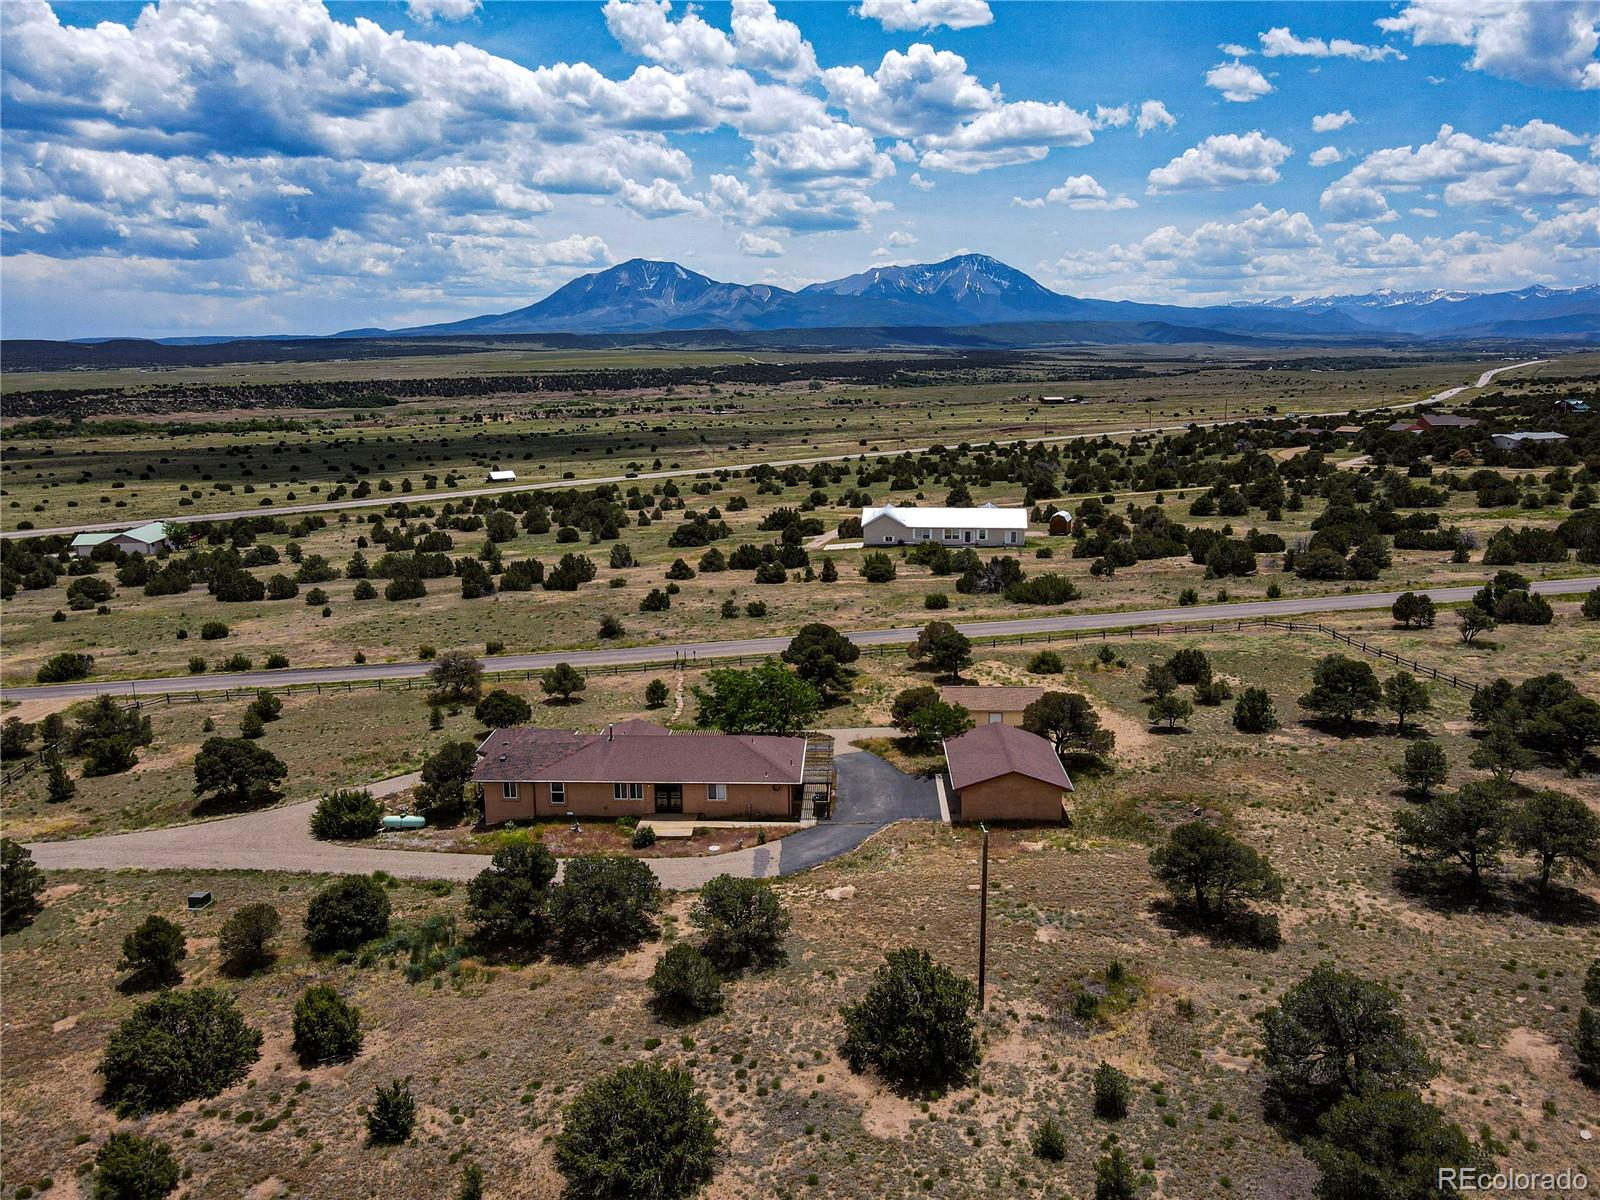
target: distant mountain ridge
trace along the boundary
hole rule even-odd
[[[1537,286],[1501,293],[1383,290],[1360,295],[1275,299],[1199,307],[1079,298],[1053,291],[1019,270],[983,254],[963,254],[936,263],[882,266],[794,290],[768,285],[720,282],[673,262],[637,258],[578,277],[543,299],[522,308],[444,323],[390,330],[366,328],[333,335],[339,337],[541,334],[630,334],[698,330],[755,331],[1050,324],[1157,326],[1269,339],[1502,336],[1582,337],[1600,334],[1600,285],[1566,290]]]

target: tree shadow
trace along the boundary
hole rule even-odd
[[[219,963],[218,972],[228,979],[243,980],[270,969],[278,961],[279,955],[273,951],[268,951],[257,957],[245,960],[224,960]]]
[[[164,991],[183,983],[183,976],[181,971],[162,973],[147,971],[136,971],[115,985],[118,992],[124,995],[134,995],[156,991]]]
[[[1150,724],[1147,731],[1152,735],[1165,737],[1172,736],[1184,736],[1192,733],[1191,728],[1185,725],[1171,726]]]
[[[283,799],[282,793],[273,791],[268,793],[259,793],[244,797],[232,794],[214,796],[198,799],[191,808],[191,815],[202,817],[245,814],[272,807]]]
[[[1358,718],[1348,721],[1330,717],[1305,717],[1298,722],[1304,727],[1316,732],[1335,737],[1341,740],[1379,735],[1385,731],[1386,723],[1368,719]]]
[[[1169,899],[1156,899],[1150,906],[1158,925],[1179,936],[1198,936],[1206,938],[1214,947],[1248,949],[1271,952],[1280,948],[1283,943],[1276,914],[1262,913],[1248,907],[1236,906],[1218,914],[1203,916],[1191,905],[1177,903]]]
[[[1115,767],[1110,761],[1099,755],[1087,752],[1077,752],[1069,750],[1060,756],[1062,763],[1072,776],[1078,777],[1096,779],[1115,773]]]
[[[550,696],[539,702],[545,707],[568,707],[583,704],[584,700],[580,697],[576,696],[562,697],[558,696]]]
[[[1541,894],[1532,880],[1522,879],[1511,883],[1507,890],[1508,899],[1518,912],[1542,923],[1563,926],[1589,926],[1600,922],[1600,903],[1579,889],[1555,882],[1551,883],[1546,892]]]
[[[1433,911],[1452,915],[1471,912],[1502,913],[1509,911],[1510,906],[1493,881],[1488,878],[1477,888],[1472,886],[1469,875],[1463,870],[1431,864],[1402,864],[1395,869],[1393,877],[1396,888],[1401,894]]]

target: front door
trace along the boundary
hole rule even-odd
[[[655,804],[655,810],[659,813],[681,813],[683,809],[683,790],[681,784],[658,784],[654,786]]]

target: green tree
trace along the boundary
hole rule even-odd
[[[1512,809],[1507,830],[1511,846],[1517,854],[1535,859],[1537,887],[1541,896],[1547,895],[1552,875],[1566,871],[1575,875],[1583,871],[1600,874],[1600,818],[1578,797],[1550,790],[1542,790],[1525,797]]]
[[[827,704],[849,693],[857,672],[849,666],[860,658],[860,649],[840,632],[827,624],[815,622],[801,627],[780,657],[792,666],[799,678],[812,685]]]
[[[1202,820],[1174,827],[1166,844],[1151,852],[1150,861],[1156,878],[1166,886],[1178,903],[1192,905],[1198,915],[1207,920],[1224,914],[1246,900],[1280,898],[1283,882],[1265,857],[1242,841]]]
[[[564,1112],[561,1131],[555,1138],[555,1164],[565,1179],[565,1200],[687,1200],[713,1177],[718,1151],[717,1123],[706,1100],[686,1070],[638,1062],[587,1082]]]
[[[658,961],[648,981],[653,1004],[660,1013],[670,1019],[692,1020],[721,1011],[723,1004],[722,980],[711,960],[692,944],[681,942],[669,948]]]
[[[604,855],[583,855],[566,860],[562,883],[553,890],[549,904],[554,945],[567,959],[583,959],[633,948],[658,934],[654,918],[661,905],[660,884],[646,863],[636,858]]]
[[[305,1065],[347,1060],[359,1054],[363,1041],[360,1009],[343,1000],[335,988],[326,984],[316,984],[306,988],[294,1006],[293,1021],[293,1048]]]
[[[1352,1094],[1419,1086],[1432,1077],[1436,1067],[1428,1058],[1420,1041],[1408,1031],[1395,994],[1380,984],[1324,961],[1284,993],[1280,1003],[1264,1013],[1264,1057],[1275,1096],[1293,1106],[1307,1106],[1317,1112]]]
[[[893,1082],[910,1085],[951,1083],[967,1077],[980,1061],[973,1012],[977,1000],[974,984],[937,963],[923,950],[906,948],[888,952],[863,1000],[842,1010],[847,1034],[842,1053],[854,1072],[872,1066]]]
[[[1151,724],[1165,723],[1168,729],[1173,729],[1193,714],[1194,706],[1190,700],[1173,694],[1157,695],[1148,707],[1148,717]]]
[[[1186,648],[1176,652],[1167,659],[1164,665],[1179,685],[1198,685],[1208,682],[1212,677],[1212,668],[1208,655],[1202,650],[1195,648]]]
[[[1418,810],[1402,810],[1396,814],[1396,840],[1410,860],[1436,869],[1454,861],[1467,870],[1469,886],[1475,890],[1481,887],[1483,872],[1498,867],[1510,819],[1505,786],[1495,781],[1478,781],[1463,786],[1454,793],[1440,796]]]
[[[1174,693],[1179,683],[1174,673],[1167,665],[1160,663],[1151,663],[1147,667],[1142,679],[1142,689],[1147,694],[1161,697]]]
[[[485,726],[491,728],[505,728],[532,723],[533,715],[532,707],[526,699],[504,689],[496,689],[483,696],[474,709],[474,718]]]
[[[1058,1163],[1065,1159],[1067,1151],[1067,1142],[1061,1126],[1053,1117],[1047,1117],[1035,1127],[1030,1139],[1031,1148],[1035,1156],[1047,1162]]]
[[[31,852],[19,843],[9,838],[2,838],[0,842],[0,931],[7,932],[26,926],[42,909],[40,898],[46,886],[44,875],[35,864]]]
[[[1436,618],[1436,608],[1433,600],[1425,594],[1408,591],[1400,594],[1394,603],[1391,610],[1393,618],[1398,624],[1407,629],[1415,627],[1429,628],[1434,625]]]
[[[195,794],[203,804],[236,807],[253,807],[271,803],[280,797],[276,787],[287,775],[287,767],[274,754],[243,739],[212,737],[204,742],[194,761]]]
[[[1459,616],[1458,629],[1461,640],[1464,644],[1472,644],[1478,636],[1496,628],[1497,622],[1491,614],[1472,604],[1462,609]]]
[[[1446,782],[1448,778],[1448,762],[1444,750],[1432,741],[1416,741],[1408,744],[1401,763],[1392,768],[1408,790],[1424,798],[1428,797],[1436,787]]]
[[[418,805],[431,822],[452,826],[460,821],[465,810],[466,791],[476,767],[477,749],[470,741],[448,743],[424,760],[420,781],[415,794]]]
[[[749,968],[769,966],[784,958],[783,942],[791,921],[774,889],[766,881],[723,874],[715,877],[702,888],[693,912],[694,923],[705,937],[705,953],[720,970],[735,973]]]
[[[1521,771],[1534,765],[1535,755],[1521,744],[1513,730],[1506,722],[1496,721],[1474,747],[1469,757],[1469,765],[1475,769],[1489,771],[1498,781],[1509,782]]]
[[[548,696],[559,699],[562,704],[570,703],[573,695],[586,689],[586,682],[582,674],[569,664],[561,662],[541,673],[540,682],[541,690]]]
[[[794,734],[809,728],[821,707],[821,698],[815,689],[777,661],[769,660],[749,670],[718,668],[705,672],[705,685],[692,688],[697,703],[696,724],[703,728],[713,728],[726,733]]]
[[[273,957],[270,944],[281,928],[281,919],[276,909],[269,903],[260,902],[246,905],[236,910],[224,921],[219,934],[219,949],[225,966],[237,973],[244,973],[258,968],[270,962]]]
[[[1094,1200],[1133,1200],[1137,1193],[1137,1176],[1122,1146],[1112,1146],[1109,1152],[1096,1162]]]
[[[364,789],[340,789],[323,795],[318,802],[310,819],[310,831],[314,837],[323,840],[356,840],[373,836],[382,828],[383,807]]]
[[[1110,755],[1115,746],[1115,732],[1101,727],[1101,719],[1091,700],[1084,693],[1049,691],[1027,705],[1022,716],[1022,729],[1049,740],[1061,758],[1077,755],[1102,759]]]
[[[890,582],[896,578],[897,570],[895,562],[888,554],[881,551],[873,551],[864,555],[859,567],[859,573],[866,582],[876,584]]]
[[[1247,733],[1267,733],[1279,727],[1279,720],[1269,693],[1261,687],[1249,687],[1242,692],[1233,710],[1232,721],[1237,730]]]
[[[1574,1048],[1579,1064],[1579,1075],[1591,1088],[1600,1088],[1600,1008],[1586,1007],[1580,1010],[1576,1033]]]
[[[1586,593],[1581,610],[1582,616],[1588,620],[1600,620],[1600,587],[1597,587]]]
[[[408,1080],[393,1079],[388,1085],[378,1085],[366,1117],[369,1141],[375,1145],[396,1145],[404,1142],[410,1137],[415,1124],[416,1104]]]
[[[476,1163],[469,1162],[463,1167],[456,1200],[483,1200],[486,1184],[486,1176],[482,1167]]]
[[[368,876],[346,876],[330,884],[315,894],[310,903],[304,921],[308,943],[318,951],[351,950],[387,932],[391,908],[389,897],[382,884]]]
[[[240,735],[243,739],[252,740],[262,737],[265,732],[265,722],[254,708],[247,708],[241,716],[239,725]]]
[[[230,993],[218,988],[197,988],[189,991],[167,990],[139,1006],[111,1035],[98,1070],[105,1078],[105,1099],[120,1116],[129,1117],[174,1107],[194,1099],[210,1098],[243,1079],[259,1057],[262,1032],[246,1023]]]
[[[1095,1070],[1092,1079],[1093,1108],[1096,1116],[1108,1120],[1120,1120],[1127,1115],[1132,1092],[1131,1083],[1127,1075],[1110,1064],[1102,1061]]]
[[[1431,699],[1429,690],[1422,682],[1406,671],[1399,671],[1383,682],[1383,704],[1396,714],[1397,734],[1405,736],[1407,729],[1407,719],[1410,715],[1425,713],[1431,709]]]
[[[549,887],[557,872],[557,864],[549,849],[540,843],[515,841],[497,848],[488,867],[473,878],[468,887],[467,919],[473,924],[475,936],[483,945],[499,952],[535,953],[543,946],[548,934]]]
[[[1321,659],[1314,670],[1312,689],[1298,700],[1301,706],[1347,724],[1359,714],[1368,713],[1376,709],[1382,699],[1382,691],[1375,674],[1367,664],[1338,654],[1330,654]]]
[[[113,1132],[96,1152],[92,1200],[159,1200],[176,1190],[180,1177],[180,1167],[169,1146],[159,1139],[125,1132]]]
[[[186,938],[181,926],[158,914],[151,914],[126,936],[122,944],[122,957],[116,969],[131,972],[126,984],[131,989],[172,986],[183,978],[180,963],[187,957]]]
[[[962,706],[946,702],[932,686],[919,686],[903,690],[896,698],[894,705],[894,717],[896,725],[912,743],[921,748],[935,747],[946,738],[957,736],[973,728],[970,712]]]
[[[926,665],[936,672],[959,679],[961,671],[973,661],[971,641],[948,622],[935,621],[927,624],[908,647],[907,654],[917,663]]]
[[[462,704],[479,699],[482,688],[483,668],[481,662],[465,651],[451,650],[438,655],[429,671],[429,680],[432,685],[434,702],[439,703]]]
[[[70,776],[58,747],[52,744],[43,752],[43,763],[46,769],[47,787],[47,800],[51,803],[63,803],[69,800],[76,794],[77,786]]]
[[[268,689],[260,689],[249,707],[265,724],[281,719],[282,709],[282,701]]]
[[[658,678],[652,680],[647,684],[644,695],[646,706],[651,709],[658,709],[663,707],[667,704],[670,694],[668,686],[664,681]]]
[[[16,716],[10,716],[0,723],[0,761],[8,761],[24,757],[28,754],[30,744],[35,734],[35,726],[31,723],[26,723]]]
[[[1438,1109],[1410,1090],[1392,1090],[1347,1097],[1323,1115],[1313,1136],[1304,1149],[1321,1173],[1313,1191],[1318,1200],[1372,1200],[1379,1197],[1397,1200],[1439,1198],[1456,1195],[1453,1187],[1446,1192],[1440,1188],[1440,1167],[1485,1168],[1491,1163],[1484,1151]]]

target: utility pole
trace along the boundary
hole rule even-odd
[[[983,1012],[985,1007],[986,977],[986,944],[988,872],[988,832],[985,824],[980,823],[980,830],[982,834],[982,843],[980,877],[980,913],[978,943],[978,967],[977,984],[979,1013]]]

